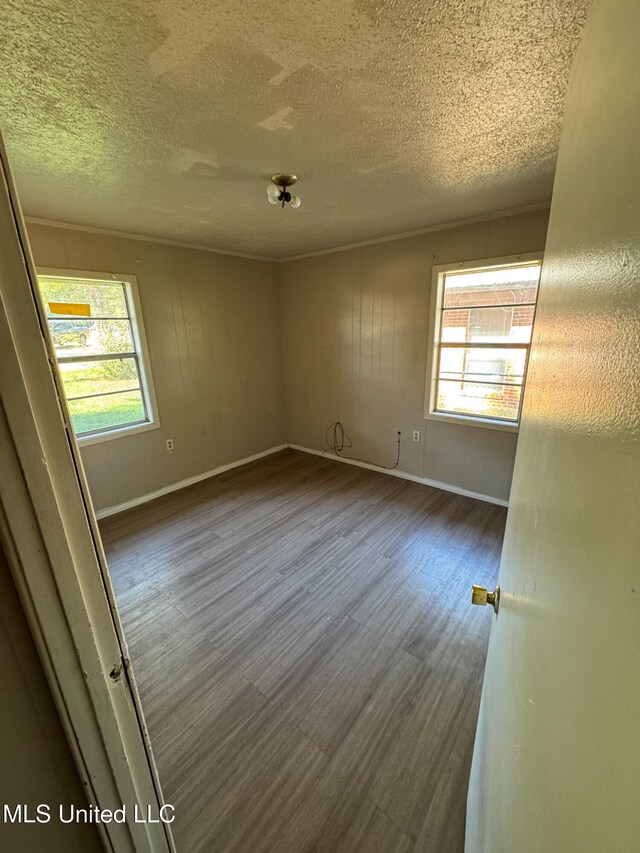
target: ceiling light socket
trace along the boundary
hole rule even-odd
[[[291,186],[296,183],[298,179],[296,175],[291,174],[287,173],[277,173],[272,176],[272,180],[275,185],[285,188]]]
[[[271,177],[272,182],[267,188],[268,201],[273,205],[281,203],[283,208],[286,204],[290,204],[292,208],[297,209],[301,203],[300,198],[289,191],[290,187],[297,182],[297,176],[289,173],[276,173]]]

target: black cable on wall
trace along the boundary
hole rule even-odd
[[[368,464],[386,470],[393,470],[397,468],[399,464],[401,448],[401,431],[397,432],[397,455],[395,464],[391,465],[384,465],[362,458],[344,455],[343,450],[353,448],[352,441],[346,432],[342,423],[339,421],[330,424],[325,433],[325,442],[328,448],[323,452],[332,451],[337,457]]]

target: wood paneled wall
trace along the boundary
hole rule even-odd
[[[432,265],[543,250],[549,213],[543,210],[290,262],[280,267],[283,319],[286,415],[288,440],[293,444],[323,450],[326,426],[337,420],[342,421],[354,444],[351,454],[387,465],[395,462],[397,430],[403,431],[400,470],[501,499],[508,499],[518,435],[494,430],[424,420],[423,415]],[[421,430],[421,441],[415,444],[410,437],[413,430]]]
[[[309,258],[280,265],[162,244],[33,223],[28,228],[36,263],[41,266],[133,274],[137,276],[162,428],[84,447],[82,454],[97,509],[116,505],[284,443],[324,450],[324,432],[331,422],[341,419],[354,442],[353,454],[387,465],[395,461],[397,429],[403,432],[400,470],[500,499],[508,499],[517,439],[516,434],[423,420],[423,409],[432,265],[544,249],[548,212],[543,210]],[[414,428],[422,432],[419,444],[410,439]],[[175,451],[165,451],[166,438],[174,439]]]
[[[284,443],[282,353],[278,286],[275,264],[162,244],[31,223],[28,230],[35,261],[40,266],[136,275],[160,416],[161,428],[83,447],[82,454],[96,508],[110,507]],[[166,451],[166,438],[174,439],[174,452]]]

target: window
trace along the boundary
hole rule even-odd
[[[96,274],[46,270],[38,278],[51,336],[53,342],[76,435],[81,442],[88,443],[159,426],[145,344],[144,332],[137,297],[135,276],[105,278]]]
[[[504,429],[516,429],[519,423],[540,275],[541,257],[505,259],[434,268],[434,278],[425,417]]]

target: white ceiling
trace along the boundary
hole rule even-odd
[[[60,2],[5,0],[0,15],[0,117],[25,212],[31,216],[281,258],[544,201],[550,198],[567,77],[590,0],[266,0],[250,3],[228,0],[70,0]],[[268,205],[265,190],[271,172],[295,170],[303,206],[297,211]]]

